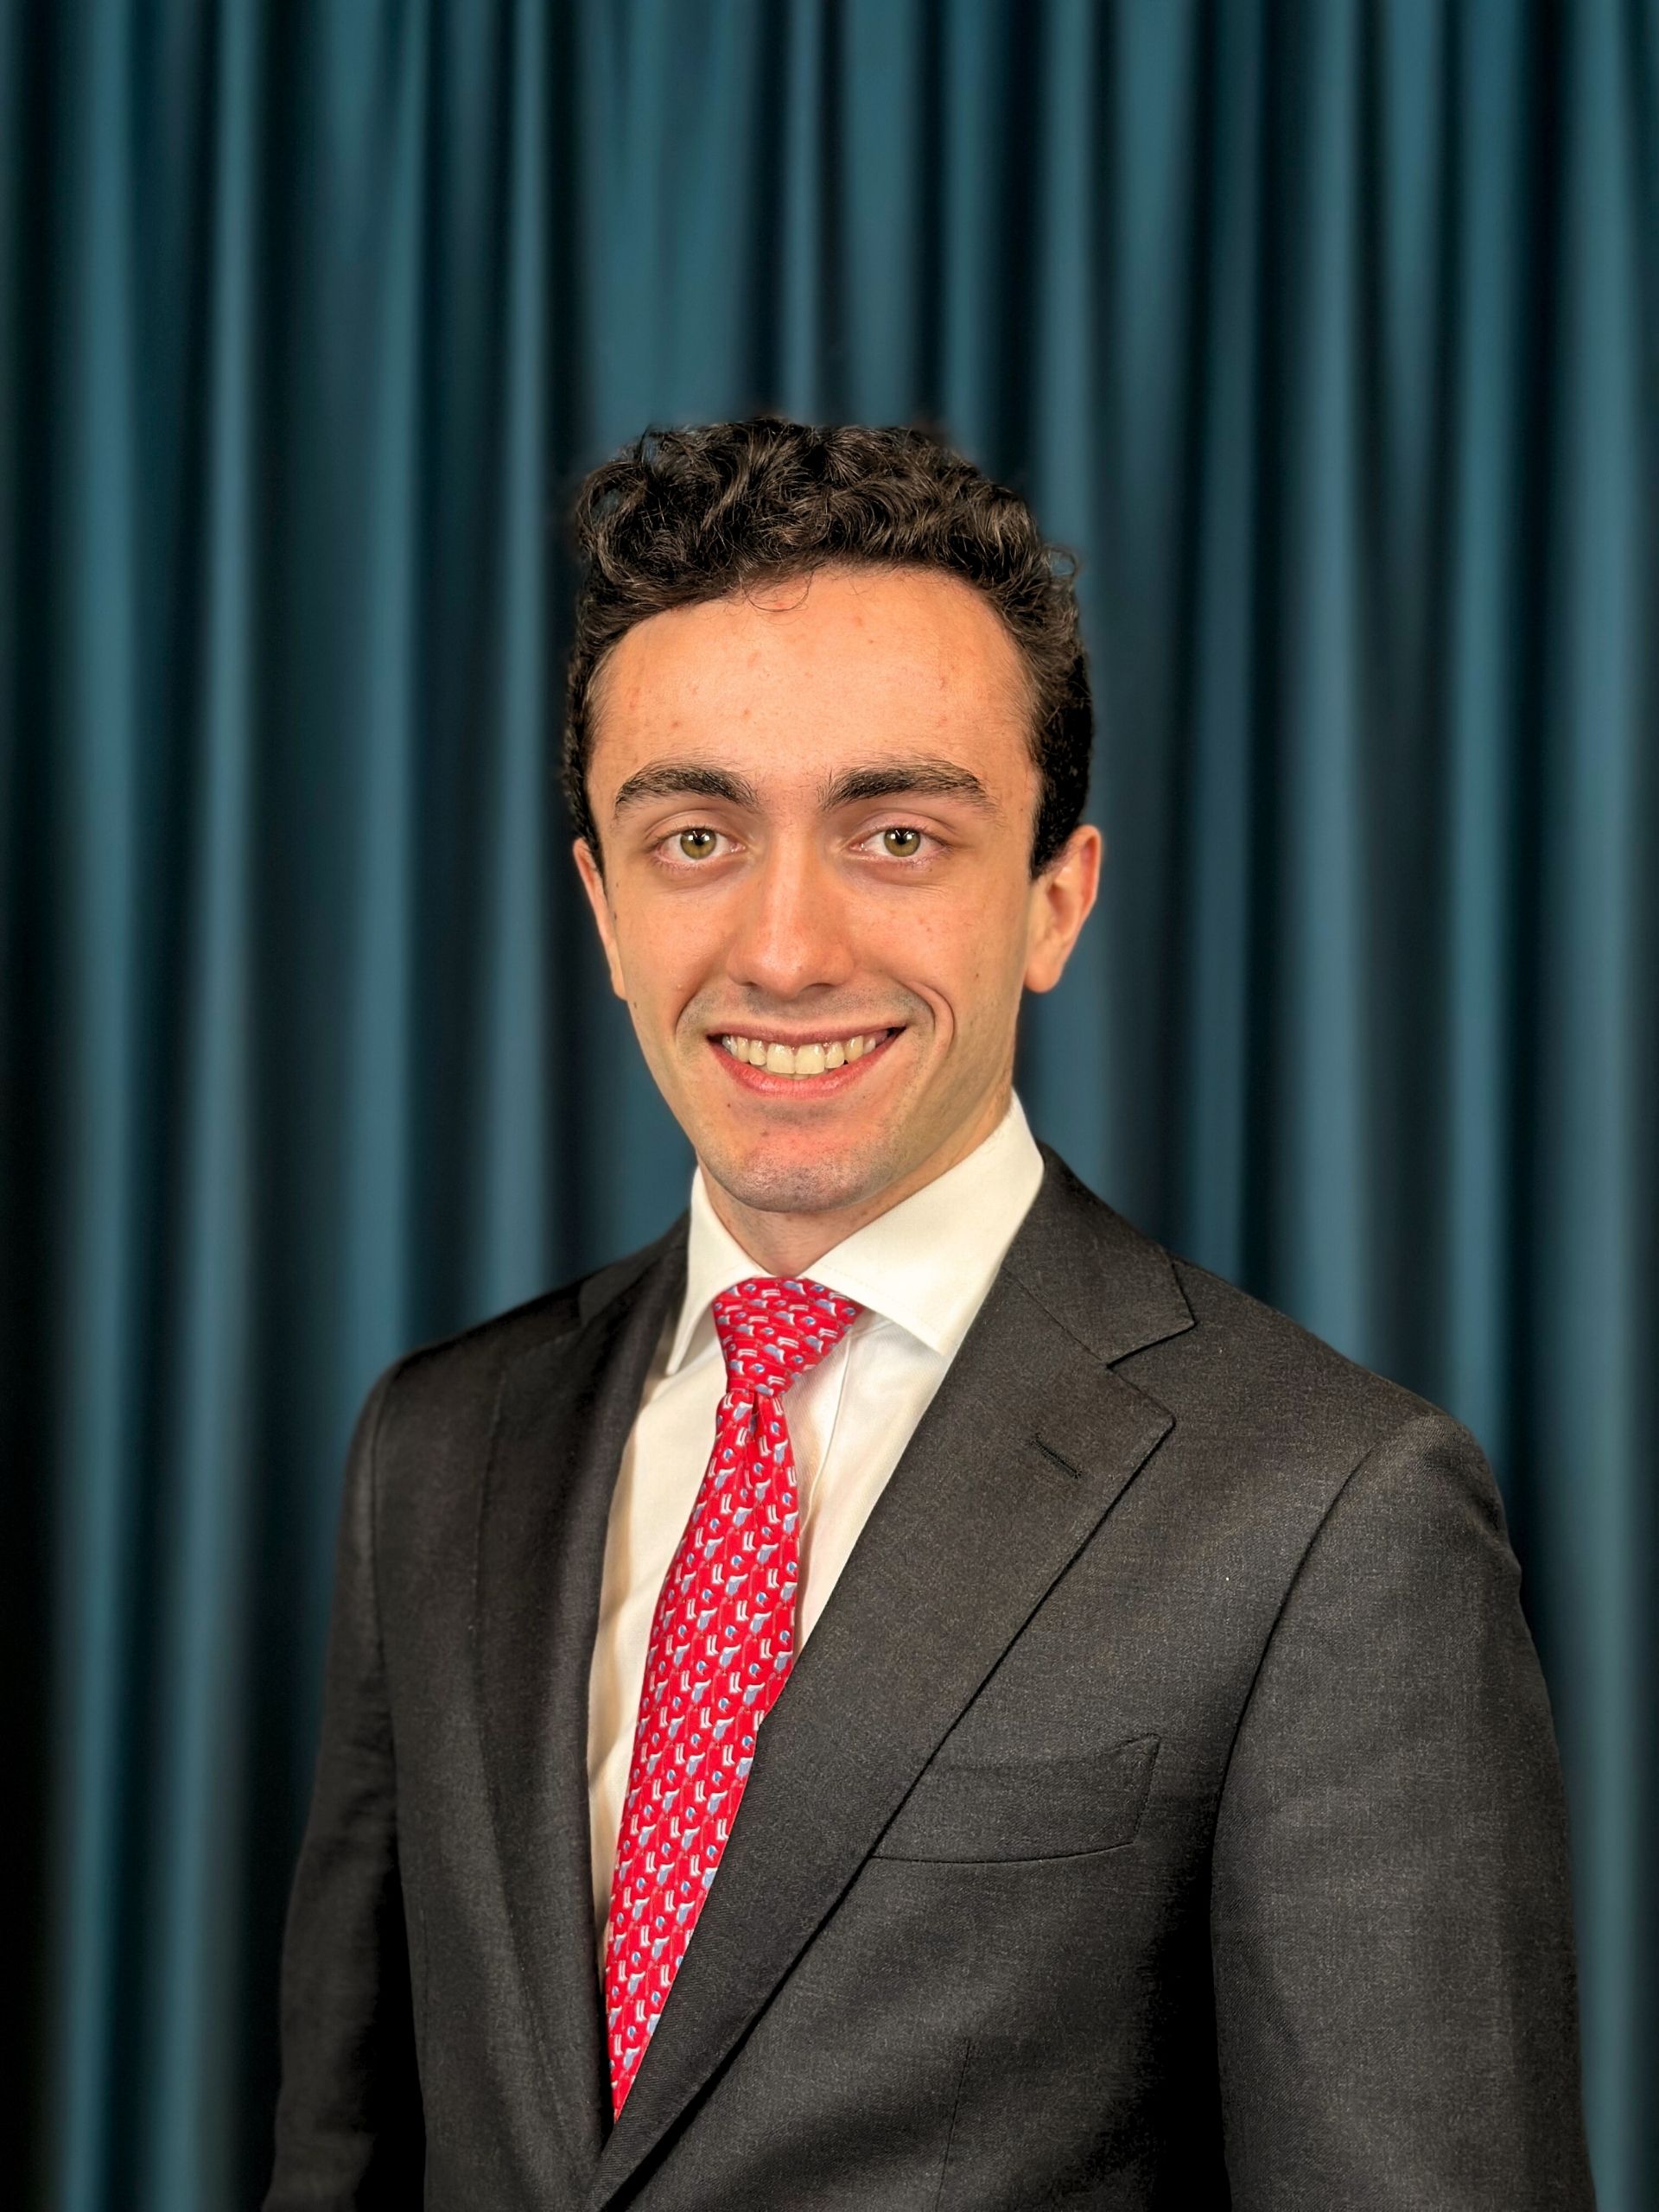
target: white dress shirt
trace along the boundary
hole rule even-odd
[[[806,1274],[865,1309],[832,1351],[791,1387],[784,1402],[801,1501],[795,1650],[804,1647],[874,1506],[957,1352],[1040,1184],[1044,1165],[1017,1096],[997,1128],[961,1162],[829,1250]],[[611,1500],[599,1620],[590,1671],[588,1771],[594,1909],[601,1974],[614,1860],[651,1627],[658,1592],[691,1510],[711,1452],[726,1371],[711,1313],[715,1295],[761,1269],[716,1217],[699,1166],[692,1176],[685,1295],[658,1345]]]

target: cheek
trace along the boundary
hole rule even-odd
[[[871,931],[868,944],[873,965],[931,998],[945,1000],[952,1008],[958,1027],[971,1027],[981,1018],[999,1019],[1003,1000],[1017,993],[1025,966],[1026,908],[1023,898],[1012,898],[1000,887],[981,886],[935,900],[917,899],[913,905],[888,914]]]
[[[724,931],[716,915],[709,908],[699,909],[697,902],[657,899],[632,891],[619,899],[614,908],[614,935],[631,1004],[658,1013],[668,1027],[718,961]]]

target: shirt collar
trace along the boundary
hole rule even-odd
[[[1017,1096],[1011,1093],[1009,1109],[995,1131],[963,1160],[827,1251],[809,1270],[810,1278],[902,1327],[942,1357],[953,1357],[1043,1179],[1043,1161]],[[764,1273],[715,1215],[700,1166],[692,1177],[685,1289],[665,1369],[670,1376],[714,1339],[711,1304],[715,1295],[748,1276]]]

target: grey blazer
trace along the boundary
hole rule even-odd
[[[723,1864],[619,2124],[611,2127],[589,1877],[587,1700],[609,1496],[659,1329],[683,1284],[685,1217],[642,1253],[398,1363],[375,1386],[347,1469],[316,1787],[290,1904],[283,1964],[283,2077],[268,2212],[424,2205],[437,2211],[1008,2212],[1028,2207],[1525,2212],[1587,2207],[1563,1808],[1551,1723],[1494,1483],[1466,1430],[1214,1275],[1171,1255],[1090,1193],[1046,1147],[1045,1180],[963,1348],[873,1514],[764,1731]]]

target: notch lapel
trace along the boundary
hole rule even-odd
[[[1042,1599],[1173,1422],[1170,1414],[1105,1363],[1193,1324],[1166,1256],[1084,1187],[1046,1147],[1045,1182],[969,1334],[869,1518],[816,1628],[766,1721],[723,1860],[624,2108],[601,2154],[588,2205],[595,2212],[635,2173],[734,2047],[849,1884],[928,1758]]]
[[[520,1980],[577,2193],[590,2181],[610,2106],[595,1951],[588,1788],[588,1676],[599,1607],[610,1497],[660,1330],[683,1287],[685,1218],[653,1246],[588,1280],[574,1326],[521,1354],[505,1368],[500,1384],[478,1525],[473,1662],[489,1805]]]

